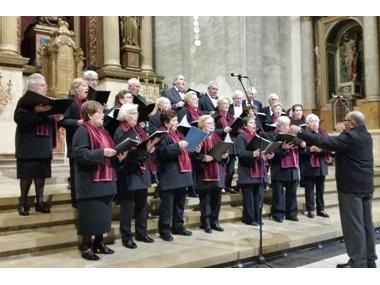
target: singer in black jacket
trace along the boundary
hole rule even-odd
[[[347,114],[344,121],[344,131],[339,135],[335,137],[325,137],[305,131],[297,126],[292,126],[291,131],[301,138],[310,143],[330,151],[335,151],[336,172],[336,176],[341,222],[346,249],[347,253],[350,258],[348,262],[344,264],[338,264],[337,267],[376,267],[375,233],[372,218],[372,204],[374,187],[373,178],[373,148],[372,138],[365,126],[365,116],[360,112],[354,111]]]

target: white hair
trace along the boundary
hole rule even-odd
[[[276,127],[278,127],[282,125],[288,124],[289,126],[290,122],[290,118],[286,116],[282,116],[278,117],[275,123],[276,125]]]
[[[128,81],[128,87],[130,85],[134,85],[138,83],[140,83],[140,81],[138,79],[134,78],[130,78]]]
[[[218,87],[218,85],[216,81],[211,81],[209,82],[208,83],[208,87],[206,88],[210,88],[212,86]]]
[[[247,92],[251,92],[253,94],[257,94],[257,89],[256,91],[255,87],[251,87],[249,88],[248,88]]]
[[[117,120],[122,121],[127,121],[130,116],[132,112],[133,111],[138,110],[138,106],[137,104],[125,103],[127,104],[123,104],[120,109],[118,115]]]
[[[170,106],[170,100],[166,97],[158,97],[155,102],[155,106],[151,114],[151,116],[155,115],[156,114],[163,103],[169,103]]]
[[[243,97],[243,92],[239,90],[236,90],[233,95],[232,97],[233,99],[237,97]]]
[[[279,97],[276,93],[273,93],[269,94],[269,95],[267,99],[268,103],[270,103],[272,98],[277,98],[278,101]]]
[[[98,73],[96,71],[90,70],[88,70],[84,72],[83,75],[83,79],[85,80],[89,80],[95,77],[97,78],[98,77]]]
[[[41,84],[41,82],[46,82],[45,78],[42,74],[38,73],[33,73],[27,78],[26,83],[26,90],[30,90],[35,86],[33,85]]]
[[[354,121],[357,126],[361,126],[365,125],[365,116],[362,112],[358,111],[353,111],[349,113],[348,114],[347,116],[353,121]]]
[[[305,119],[306,123],[314,122],[315,121],[319,122],[320,121],[318,116],[312,113],[312,114],[307,115]]]
[[[174,78],[173,83],[174,86],[175,84],[179,79],[180,78],[182,77],[185,81],[185,79],[184,75],[180,74],[179,74]]]

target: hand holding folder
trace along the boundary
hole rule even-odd
[[[281,146],[282,142],[277,141],[273,142],[266,139],[258,135],[256,135],[248,144],[247,146],[247,150],[254,151],[258,149],[261,151],[269,153],[273,153],[275,151]]]
[[[49,111],[44,111],[44,113],[49,114],[63,114],[73,101],[73,99],[59,99],[53,98],[36,93],[32,91],[27,91],[21,98],[18,103],[20,107],[31,110],[35,108],[36,106],[41,105],[47,105],[53,107],[48,110]]]

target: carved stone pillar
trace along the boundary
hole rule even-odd
[[[152,16],[144,16],[142,20],[141,37],[142,58],[142,62],[141,67],[143,72],[152,72],[153,70],[153,47],[152,42],[153,44],[152,37]]]
[[[312,18],[304,16],[301,19],[301,46],[302,86],[302,95],[304,107],[307,111],[312,111],[316,106],[314,77],[315,79],[314,62],[314,52],[313,41],[313,29]]]
[[[18,23],[18,17],[14,16],[0,16],[0,65],[3,64],[17,66],[22,66],[26,64],[29,59],[23,57],[19,54],[18,43],[18,37],[17,39],[18,31],[17,27]]]
[[[364,43],[365,65],[365,79],[366,95],[366,99],[380,99],[380,94],[379,71],[379,52],[378,37],[377,22],[376,17],[372,16],[364,16],[363,19],[363,37]]]
[[[119,35],[119,22],[117,16],[103,16],[103,27],[104,49],[104,68],[110,67],[115,68],[121,68],[120,63],[120,51],[119,46],[120,48]]]
[[[365,72],[365,86],[366,90],[365,92],[366,96],[364,100],[358,100],[359,110],[363,112],[366,116],[366,124],[368,129],[376,129],[380,128],[380,94],[379,71],[379,51],[378,38],[377,17],[371,16],[363,16],[363,35],[365,60],[364,64]]]

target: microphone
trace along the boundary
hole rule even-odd
[[[250,78],[248,76],[240,74],[235,73],[231,73],[230,75],[231,77],[246,78]]]

